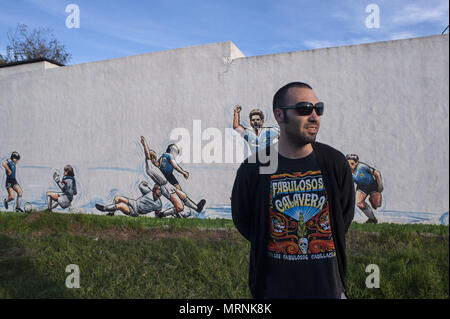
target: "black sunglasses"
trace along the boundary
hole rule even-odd
[[[282,106],[278,108],[283,109],[294,109],[296,110],[298,115],[303,116],[311,115],[314,109],[315,109],[317,115],[320,116],[323,114],[324,110],[324,104],[323,102],[319,102],[315,104],[315,105],[309,102],[300,102],[295,105],[291,106]]]

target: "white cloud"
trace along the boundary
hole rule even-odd
[[[420,23],[437,23],[439,24],[448,23],[449,5],[448,7],[448,2],[436,6],[424,5],[413,4],[409,4],[403,7],[397,14],[393,16],[392,20],[393,24],[400,26],[412,25]]]
[[[270,48],[272,51],[281,50],[288,50],[292,49],[295,45],[291,43],[278,43],[280,44],[275,44],[270,47]]]
[[[51,15],[58,16],[62,16],[66,15],[65,10],[66,6],[63,2],[55,0],[29,0],[32,4],[36,6],[41,10]]]
[[[390,37],[391,40],[396,40],[403,39],[414,38],[418,36],[410,32],[396,32],[391,34]]]
[[[3,25],[9,27],[16,27],[17,23],[21,20],[18,20],[18,17],[12,17],[11,15],[0,12],[0,25]]]
[[[308,48],[311,49],[326,48],[331,47],[338,46],[337,42],[330,41],[324,40],[307,40],[302,43]]]
[[[80,7],[81,27],[82,28],[115,38],[131,42],[136,44],[155,47],[163,49],[170,49],[190,44],[190,42],[185,40],[189,37],[186,30],[181,30],[168,27],[160,23],[147,19],[144,21],[129,21],[125,26],[123,21],[119,22],[104,16],[93,10],[85,10],[84,7]],[[57,17],[66,15],[65,10],[65,5],[58,0],[29,0],[45,12]]]
[[[327,48],[350,45],[354,45],[366,43],[370,43],[375,41],[377,41],[373,39],[368,37],[363,37],[361,38],[356,38],[344,40],[336,40],[332,41],[322,40],[307,40],[302,43],[308,48],[311,49]]]

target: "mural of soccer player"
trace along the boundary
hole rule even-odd
[[[20,206],[22,195],[23,193],[21,188],[16,179],[16,166],[20,160],[20,156],[18,152],[14,151],[11,155],[9,159],[5,160],[2,165],[5,169],[6,177],[6,181],[5,185],[8,195],[8,197],[3,200],[4,205],[5,209],[8,209],[8,203],[14,200],[14,191],[17,194],[15,212],[24,212]]]
[[[163,153],[157,162],[155,156],[151,158],[152,162],[155,166],[159,167],[161,171],[168,181],[171,184],[177,188],[177,189],[182,190],[180,185],[178,181],[173,174],[174,169],[183,175],[185,179],[188,179],[189,175],[187,171],[183,170],[176,161],[176,159],[179,154],[179,150],[176,144],[170,144],[167,148],[165,153]]]
[[[272,127],[268,127],[264,126],[264,116],[263,112],[259,109],[254,109],[249,113],[249,117],[250,123],[251,128],[245,127],[240,124],[240,113],[242,109],[241,105],[236,105],[234,108],[233,129],[240,134],[248,144],[250,148],[252,153],[255,153],[262,149],[266,148],[267,146],[279,139],[279,129]]]
[[[99,211],[106,212],[108,216],[113,216],[116,211],[120,211],[125,214],[134,217],[147,214],[151,212],[155,212],[156,217],[161,213],[162,203],[160,198],[162,193],[161,188],[157,183],[151,189],[146,181],[142,181],[139,185],[140,192],[143,195],[136,199],[132,199],[122,196],[115,196],[113,204],[106,205],[96,204],[95,206]]]
[[[157,156],[153,150],[150,150],[144,137],[141,135],[141,143],[144,149],[146,170],[147,175],[152,179],[154,183],[160,186],[162,195],[170,201],[174,206],[156,215],[158,217],[164,217],[174,215],[176,216],[187,217],[182,214],[185,205],[199,213],[202,211],[206,201],[203,199],[196,204],[181,190],[170,184],[158,166],[154,165],[153,162]]]
[[[53,177],[54,180],[62,192],[58,192],[50,191],[46,192],[47,206],[48,204],[48,211],[54,209],[59,206],[64,209],[68,208],[70,206],[74,196],[77,195],[77,189],[74,171],[73,167],[70,165],[66,165],[64,168],[63,176],[62,180],[57,172],[54,172]]]
[[[354,182],[356,185],[356,205],[368,218],[367,223],[378,223],[373,211],[382,206],[382,197],[381,192],[383,191],[383,187],[381,174],[379,171],[365,163],[359,161],[358,155],[354,154],[347,154],[346,158],[351,168]],[[368,195],[370,204],[369,206],[365,201]]]

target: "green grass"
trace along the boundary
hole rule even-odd
[[[349,294],[354,298],[449,298],[449,226],[437,225],[408,225],[388,224],[370,225],[353,223],[351,227],[348,241],[348,261],[349,267],[348,286]],[[370,264],[377,264],[380,270],[380,289],[365,289],[365,278],[370,274],[365,272],[365,267]]]
[[[75,214],[55,214],[44,212],[28,214],[6,213],[0,214],[0,298],[251,298],[247,285],[249,250],[249,243],[237,233],[231,220],[171,219],[115,217]],[[448,226],[379,224],[375,225],[353,223],[347,237],[348,273],[347,285],[349,298],[448,298],[449,271],[449,257]],[[365,287],[366,274],[365,269],[368,264],[378,264],[380,271],[380,288],[369,289]],[[65,287],[66,278],[69,274],[64,271],[69,264],[77,264],[80,269],[80,289],[69,289]]]

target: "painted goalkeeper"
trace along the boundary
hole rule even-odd
[[[61,180],[58,173],[56,172],[52,175],[55,182],[61,190],[61,192],[48,191],[46,194],[48,209],[50,211],[58,206],[64,209],[70,206],[74,196],[77,195],[77,189],[73,166],[67,164],[64,168],[63,178]]]

